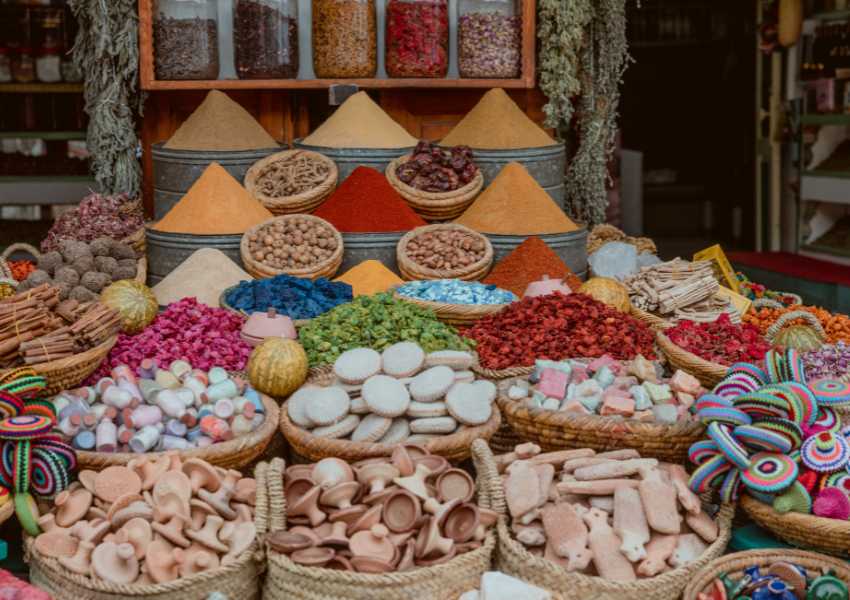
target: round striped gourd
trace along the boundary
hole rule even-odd
[[[306,379],[308,370],[308,359],[303,347],[295,340],[279,338],[267,338],[252,351],[247,367],[247,372],[250,383],[257,390],[270,396],[281,398],[288,396],[302,385]]]
[[[118,311],[121,319],[123,333],[134,334],[139,332],[152,322],[158,311],[157,301],[151,289],[143,284],[133,280],[120,280],[109,285],[101,294],[100,301],[107,306]]]
[[[619,282],[612,278],[600,277],[593,277],[581,285],[578,292],[588,295],[600,302],[604,303],[621,312],[629,312],[630,306],[629,294],[626,288]]]
[[[792,348],[800,352],[806,352],[818,349],[823,345],[824,341],[822,336],[812,327],[805,325],[794,325],[782,329],[773,339],[773,344],[780,347],[788,348]]]

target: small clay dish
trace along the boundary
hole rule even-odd
[[[322,567],[335,557],[335,552],[332,548],[326,547],[312,547],[295,551],[290,556],[291,560],[296,563],[306,566]]]
[[[386,498],[393,494],[395,491],[403,489],[396,485],[392,485],[387,487],[383,490],[374,494],[370,494],[362,499],[363,503],[371,506],[377,504],[384,502]]]
[[[455,545],[456,554],[461,554],[479,549],[483,544],[479,541],[470,541],[464,543]]]
[[[315,465],[302,464],[297,465],[292,465],[286,468],[285,474],[286,480],[303,479],[301,478],[311,479],[313,469]]]
[[[289,505],[296,503],[299,499],[310,491],[315,485],[311,478],[297,478],[289,481],[285,487],[285,494],[288,506]]]
[[[329,512],[329,521],[333,523],[341,521],[349,525],[350,525],[363,515],[369,508],[367,504],[357,504],[345,509],[341,509]]]
[[[383,503],[382,520],[389,530],[396,533],[404,533],[413,529],[421,516],[421,511],[420,500],[408,491],[400,489],[387,497]]]
[[[355,481],[348,481],[336,485],[324,491],[321,495],[320,503],[325,506],[329,506],[339,509],[351,508],[352,501],[360,491],[360,484]]]
[[[476,530],[480,523],[480,518],[478,507],[471,503],[463,503],[450,510],[445,517],[442,525],[443,535],[453,540],[457,543],[463,543],[469,541],[473,537]]]
[[[310,527],[310,519],[305,516],[291,516],[287,515],[287,522],[289,526],[295,526]]]
[[[351,563],[349,558],[346,557],[339,553],[337,553],[333,558],[324,565],[324,568],[333,570],[346,571],[353,571],[354,569]]]
[[[320,545],[332,547],[338,549],[348,548],[349,544],[349,540],[346,536],[347,525],[343,522],[338,522],[334,524],[328,523],[322,524],[330,526],[330,531],[322,531]]]
[[[410,445],[401,445],[394,448],[391,458],[392,464],[399,470],[400,476],[404,477],[412,475],[415,470],[415,465],[412,452],[418,452],[419,447]]]
[[[288,554],[314,546],[313,540],[305,535],[283,530],[279,530],[270,534],[266,537],[266,541],[271,548],[280,553]]]
[[[355,474],[351,467],[343,460],[336,458],[324,458],[314,465],[311,474],[311,479],[316,485],[320,485],[324,489],[328,489],[342,483],[355,481]]]
[[[404,549],[397,564],[396,571],[403,571],[411,569],[415,567],[415,541],[412,539],[408,539],[404,544]],[[397,545],[400,549],[401,544]]]
[[[311,541],[313,545],[318,545],[321,540],[320,536],[310,527],[298,525],[291,528],[288,531],[293,534],[301,535],[307,538]]]
[[[442,456],[436,455],[427,455],[413,459],[416,465],[422,464],[428,468],[430,472],[430,476],[438,476],[450,468],[448,460]]]
[[[414,461],[419,458],[430,455],[430,452],[424,447],[417,444],[410,443],[406,444],[403,444],[403,446],[407,452]]]
[[[438,565],[447,562],[456,556],[457,551],[455,547],[452,547],[449,552],[436,558],[428,560],[429,559],[419,559],[415,561],[415,564],[420,567],[429,567]]]
[[[372,506],[347,528],[347,534],[349,537],[358,532],[368,530],[373,526],[380,522],[383,507],[381,504]]]
[[[475,492],[475,483],[473,479],[467,472],[457,468],[450,468],[439,475],[436,481],[436,488],[438,496],[441,501],[445,502],[454,499],[459,499],[463,502],[469,502],[472,498]]]
[[[366,573],[379,574],[394,571],[395,567],[392,563],[380,559],[376,557],[368,556],[355,556],[350,559],[350,563],[354,570],[361,573]]]

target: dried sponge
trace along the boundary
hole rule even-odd
[[[51,275],[55,273],[56,269],[60,268],[63,264],[63,259],[61,254],[57,251],[53,251],[41,255],[37,263],[37,268],[46,272]]]
[[[98,293],[107,285],[111,282],[111,278],[108,274],[91,271],[84,274],[79,283],[90,291]]]
[[[116,259],[136,258],[136,253],[134,249],[128,245],[121,242],[113,242],[110,249],[110,256]]]
[[[67,283],[69,286],[69,290],[80,283],[80,274],[72,267],[68,266],[64,266],[57,269],[54,276],[54,283]]]
[[[95,269],[100,272],[112,275],[118,267],[118,262],[116,259],[109,256],[95,256],[94,261]]]
[[[66,263],[74,263],[78,259],[85,256],[91,257],[92,253],[88,245],[84,242],[73,240],[63,240],[60,244],[60,252],[63,258]]]
[[[112,281],[117,281],[125,279],[134,279],[137,274],[137,270],[135,266],[131,268],[129,267],[118,267],[112,274]]]
[[[135,259],[121,259],[117,261],[119,267],[126,267],[136,269],[139,262]]]
[[[87,302],[95,300],[98,298],[97,294],[93,292],[85,287],[81,286],[75,286],[71,291],[68,298],[75,300],[79,302]]]
[[[35,287],[42,284],[51,282],[51,277],[45,270],[37,269],[31,273],[28,277],[26,281],[29,282],[31,287]]]
[[[68,299],[73,286],[65,281],[57,281],[52,284],[59,292],[59,299],[64,300]],[[71,270],[76,275],[76,271]]]
[[[112,244],[112,240],[107,237],[100,237],[91,242],[89,245],[91,251],[94,256],[109,256]]]
[[[82,256],[72,263],[71,267],[81,276],[90,271],[94,271],[94,258],[91,256]]]

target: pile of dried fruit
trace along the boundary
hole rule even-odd
[[[687,320],[680,321],[672,328],[665,330],[667,337],[676,345],[699,357],[711,362],[724,365],[729,365],[739,362],[756,362],[763,359],[771,345],[763,338],[758,328],[750,324],[733,324],[728,315],[724,313],[714,322],[698,323]]]
[[[46,252],[57,250],[62,239],[69,239],[89,242],[104,236],[116,240],[120,240],[139,230],[145,224],[140,204],[131,202],[126,195],[108,196],[92,193],[84,198],[77,207],[65,213],[57,219],[41,244],[41,251]]]
[[[820,307],[808,306],[794,306],[780,309],[772,308],[751,309],[744,317],[744,322],[754,326],[763,333],[777,320],[785,313],[799,310],[811,313],[819,320],[826,334],[828,343],[833,344],[839,341],[850,342],[850,316],[838,313],[832,313]],[[802,319],[797,319],[786,324],[786,326],[797,325],[807,325],[808,323]]]
[[[640,354],[649,359],[655,358],[653,334],[647,326],[637,320],[583,294],[575,293],[570,295],[554,294],[524,299],[509,306],[498,313],[480,320],[463,335],[476,341],[481,365],[490,369],[504,369],[516,366],[532,366],[537,358],[555,360],[577,357],[593,358],[608,354],[617,359],[631,359]]]
[[[8,260],[7,264],[11,272],[14,279],[19,282],[24,280],[36,269],[36,265],[33,261],[25,259],[19,260]]]
[[[466,185],[473,180],[478,172],[478,168],[473,159],[473,154],[470,148],[466,146],[456,146],[450,149],[443,149],[427,141],[420,141],[415,148],[409,160],[398,167],[396,173],[399,180],[412,187],[423,191],[436,193],[453,191]]]
[[[253,259],[271,268],[281,270],[306,269],[324,262],[332,256],[337,247],[337,241],[331,225],[308,217],[293,215],[285,217],[279,217],[264,224],[248,234],[248,248]]]

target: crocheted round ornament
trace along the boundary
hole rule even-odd
[[[57,418],[54,407],[51,401],[47,400],[32,400],[27,402],[23,409],[22,413],[28,415],[38,415],[43,416],[51,420],[52,423],[57,424]]]
[[[766,353],[764,360],[765,366],[769,381],[775,383],[780,383],[788,380],[786,377],[785,360],[784,353],[776,350],[771,350]]]
[[[51,431],[53,424],[49,418],[39,415],[22,415],[5,419],[0,422],[0,439],[11,440],[16,440],[31,439],[45,434]]]
[[[6,487],[0,485],[0,506],[4,506],[6,504],[11,500],[12,496],[10,490]]]
[[[796,512],[807,514],[811,514],[812,498],[809,492],[799,481],[796,481],[780,494],[775,497],[772,504],[774,509],[779,513]]]
[[[750,416],[742,410],[732,407],[705,407],[699,411],[697,415],[700,421],[705,424],[716,422],[727,424],[733,426],[745,424],[749,424],[753,421]]]
[[[822,487],[834,487],[842,490],[846,494],[850,497],[850,474],[846,471],[838,471],[838,472],[830,474],[822,479]]]
[[[24,402],[17,396],[9,392],[0,391],[0,419],[9,418],[21,414],[24,409]]]
[[[808,385],[816,397],[818,402],[821,406],[825,405],[830,406],[845,406],[850,404],[850,383],[836,380],[823,379],[812,382]]]
[[[803,463],[810,469],[823,473],[829,473],[844,468],[850,457],[850,447],[844,437],[831,431],[824,431],[805,440],[801,448],[801,456]]]
[[[4,383],[0,384],[0,391],[7,392],[15,395],[24,400],[34,399],[42,396],[47,385],[47,379],[43,376],[35,375],[34,370],[31,375],[28,371],[15,378],[7,379]]]
[[[701,440],[691,445],[688,452],[688,458],[693,464],[700,465],[711,458],[720,454],[720,450],[714,442],[710,440]]]
[[[804,486],[807,491],[811,494],[815,489],[822,477],[820,473],[802,467],[797,478],[797,482]]]
[[[738,441],[757,452],[761,451],[785,454],[792,449],[792,443],[783,433],[763,428],[758,425],[742,425],[734,428],[734,434]]]
[[[727,376],[734,375],[739,373],[744,374],[756,382],[758,387],[765,385],[770,382],[769,381],[767,374],[758,366],[752,363],[741,362],[732,364],[727,372]]]
[[[802,427],[793,421],[786,419],[776,418],[760,419],[756,425],[761,429],[771,431],[783,435],[788,441],[790,445],[790,449],[781,453],[787,453],[800,447],[805,436]]]
[[[831,408],[827,406],[820,406],[816,420],[812,425],[803,429],[806,435],[812,435],[824,431],[831,431],[836,432],[840,430],[841,422],[836,412]]]
[[[750,467],[750,458],[746,448],[742,446],[733,434],[732,428],[728,425],[716,422],[713,422],[708,425],[707,432],[709,436],[715,443],[722,453],[732,464],[741,469],[746,469]]]
[[[719,454],[710,458],[697,467],[691,475],[689,483],[691,490],[697,493],[703,493],[719,486],[728,471],[732,469],[732,464],[728,462],[722,454]]]
[[[738,396],[733,402],[735,407],[747,413],[754,420],[762,418],[789,418],[791,412],[786,398],[769,392],[763,392],[760,390],[757,392],[752,392]]]
[[[733,405],[731,399],[724,398],[715,394],[707,393],[699,397],[696,401],[693,408],[697,413],[706,408],[724,408],[729,407],[730,409]]]
[[[740,492],[741,472],[739,469],[730,469],[726,474],[718,490],[721,502],[728,503],[733,503],[737,501]]]
[[[62,462],[68,472],[74,472],[77,468],[77,457],[74,448],[69,444],[63,441],[59,436],[50,434],[33,441],[33,447],[51,452],[54,456]]]
[[[804,385],[807,383],[805,372],[805,367],[802,356],[796,349],[790,348],[785,349],[784,364],[786,381],[791,382],[795,382]]]
[[[23,440],[14,444],[12,477],[13,479],[13,488],[16,493],[24,493],[29,492],[31,469],[31,446],[29,440]]]
[[[70,483],[70,476],[63,459],[49,450],[41,448],[32,448],[30,483],[34,492],[42,497],[50,497],[67,488]]]
[[[761,492],[773,493],[783,490],[791,485],[796,479],[798,472],[797,464],[792,459],[785,455],[768,453],[759,453],[752,456],[750,468],[742,472],[741,477],[743,483],[749,488]]]
[[[759,389],[762,385],[758,378],[746,373],[738,372],[731,374],[727,374],[721,382],[717,384],[713,391],[715,395],[732,400],[741,395],[754,392]]]
[[[817,399],[814,394],[808,386],[797,382],[789,382],[783,385],[792,390],[803,407],[804,415],[803,420],[801,424],[806,425],[811,425],[817,420],[818,414],[818,404]]]

